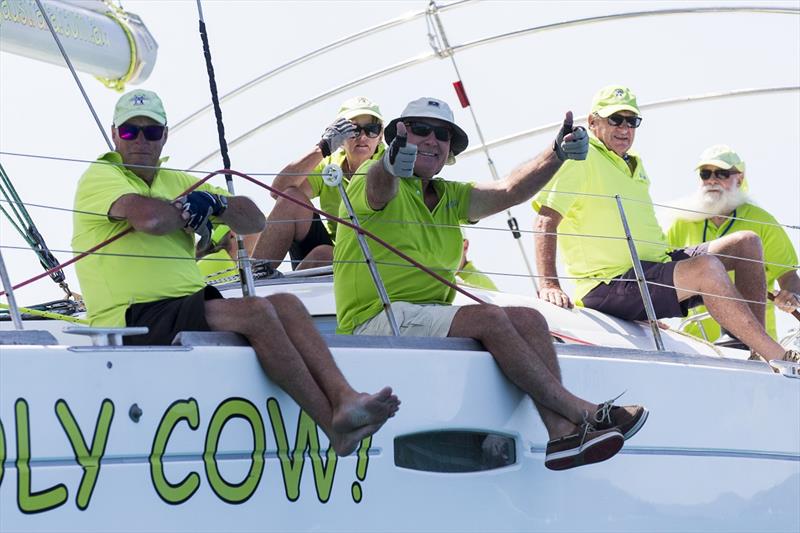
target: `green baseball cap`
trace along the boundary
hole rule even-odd
[[[706,165],[713,166],[726,170],[733,168],[740,172],[744,172],[745,168],[745,163],[735,151],[730,146],[719,144],[708,148],[700,155],[700,161],[695,168],[696,170]]]
[[[138,89],[129,92],[120,97],[115,107],[114,114],[114,125],[118,126],[130,119],[137,116],[142,116],[150,118],[162,125],[166,125],[167,121],[166,113],[164,109],[162,101],[156,93],[146,90]]]
[[[612,85],[602,88],[593,98],[591,108],[591,113],[596,113],[600,116],[605,118],[616,112],[623,111],[631,111],[640,116],[640,112],[637,103],[636,96],[626,87],[618,85]]]
[[[360,96],[346,100],[341,106],[337,114],[337,118],[344,118],[349,120],[358,116],[365,115],[375,116],[382,124],[384,120],[379,107],[377,104],[365,97]]]

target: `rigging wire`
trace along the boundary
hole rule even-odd
[[[455,53],[449,44],[439,12],[439,7],[434,0],[430,0],[426,18],[428,26],[428,35],[430,44],[440,57],[449,56],[457,79],[453,84],[462,107],[468,108],[478,135],[492,179],[496,182],[501,180],[488,148],[477,116],[464,88],[463,79],[455,59]],[[510,209],[506,209],[507,223],[513,237],[517,243],[525,266],[530,275],[535,295],[538,295],[538,286],[533,275],[533,270],[524,248],[521,238],[518,221],[513,215]]]
[[[201,0],[195,0],[198,9],[199,29],[208,76],[210,89],[217,127],[220,150],[225,168],[230,168],[231,164],[226,139],[221,107],[219,101],[214,69],[211,57],[210,48],[206,27],[203,16]],[[237,249],[239,266],[241,270],[240,277],[242,284],[242,292],[244,297],[255,296],[255,290],[252,270],[249,262],[247,261],[248,255],[242,235],[236,234]],[[225,178],[228,191],[231,195],[235,194],[232,175],[226,172]]]

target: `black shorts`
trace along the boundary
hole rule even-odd
[[[689,309],[703,304],[702,296],[695,295],[683,301],[678,301],[677,293],[674,287],[674,270],[679,261],[707,253],[708,243],[673,251],[668,253],[672,261],[661,263],[641,261],[645,279],[649,282],[655,282],[666,286],[649,283],[647,285],[657,318],[665,318],[686,316]],[[610,283],[601,283],[586,294],[582,300],[584,306],[614,316],[628,320],[648,320],[634,269],[632,268],[623,274],[614,278]]]
[[[128,345],[170,345],[179,331],[210,331],[205,315],[205,301],[223,298],[216,288],[208,285],[195,293],[187,296],[131,305],[125,312],[126,326],[131,327],[147,326],[149,330],[148,334],[123,337],[123,344]]]
[[[315,248],[320,245],[328,245],[333,246],[334,244],[329,234],[318,213],[313,213],[313,219],[307,235],[302,241],[293,241],[290,248],[289,252],[292,263],[292,269],[295,270],[301,261]]]

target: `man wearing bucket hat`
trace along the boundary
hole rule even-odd
[[[344,184],[348,183],[353,173],[367,160],[380,158],[385,150],[381,138],[383,119],[379,106],[364,96],[348,99],[342,104],[333,123],[325,129],[320,140],[306,155],[285,167],[273,182],[273,187],[305,204],[310,205],[312,199],[319,198],[320,207],[323,211],[337,215],[341,200],[338,189],[324,185],[321,174],[324,168],[331,163],[339,164],[344,173]],[[277,269],[288,251],[291,257],[293,269],[303,269],[330,265],[333,257],[333,249],[337,224],[329,219],[324,226],[319,215],[291,201],[273,194],[277,201],[267,220],[267,227],[257,243],[253,256],[268,261],[270,268]]]
[[[76,192],[72,248],[80,253],[126,230],[134,230],[105,246],[99,254],[91,254],[76,263],[76,270],[93,327],[147,326],[147,334],[123,337],[126,345],[169,345],[179,331],[235,331],[247,337],[265,373],[300,405],[327,434],[334,449],[341,455],[350,454],[364,437],[373,434],[397,410],[399,402],[388,386],[374,395],[353,391],[341,373],[302,303],[291,294],[275,294],[262,298],[224,298],[214,287],[206,286],[196,264],[193,232],[207,237],[211,221],[223,223],[240,234],[260,233],[266,223],[263,214],[249,198],[229,195],[227,191],[199,181],[186,173],[160,167],[162,150],[167,139],[167,119],[161,99],[152,91],[136,90],[122,96],[116,106],[111,132],[116,150],[105,154],[82,175]]]
[[[726,145],[715,145],[704,150],[695,168],[699,190],[692,196],[672,205],[679,208],[674,221],[667,232],[668,243],[674,248],[682,248],[708,242],[739,231],[749,231],[758,235],[762,242],[767,289],[773,292],[776,280],[780,289],[775,298],[775,302],[766,302],[766,329],[772,338],[777,338],[774,307],[790,313],[800,307],[800,277],[795,266],[798,262],[798,257],[790,238],[774,217],[751,201],[747,191],[745,163],[733,149]],[[698,323],[690,324],[686,331],[711,341],[717,340],[721,333],[719,324],[710,317]],[[707,312],[704,307],[693,308],[691,315]]]
[[[452,282],[462,258],[463,244],[460,225],[474,222],[527,200],[549,180],[565,159],[584,159],[588,145],[585,130],[572,128],[572,114],[568,112],[554,144],[498,182],[478,184],[446,181],[435,176],[468,146],[468,135],[455,123],[453,114],[446,102],[433,98],[420,98],[409,103],[399,118],[386,125],[385,136],[389,146],[381,160],[365,162],[347,190],[360,225]],[[419,270],[408,266],[385,248],[370,243],[373,258],[383,281],[402,336],[468,337],[480,340],[509,379],[533,399],[550,436],[544,466],[558,471],[605,460],[620,451],[624,440],[637,432],[647,418],[647,410],[640,406],[616,407],[610,402],[598,405],[573,395],[562,386],[558,363],[545,319],[533,308],[480,305],[452,306],[455,291]],[[334,284],[339,332],[366,335],[391,335],[391,330],[352,229],[339,227],[334,255]]]
[[[690,308],[705,304],[717,321],[753,350],[768,359],[794,359],[797,352],[787,352],[767,334],[764,328],[764,305],[766,289],[760,238],[753,232],[743,231],[697,246],[672,251],[657,220],[649,192],[650,182],[640,156],[631,150],[637,129],[642,122],[636,98],[628,87],[613,85],[601,89],[594,97],[588,119],[590,134],[588,157],[584,163],[566,162],[532,203],[537,212],[535,244],[539,274],[543,276],[539,297],[561,307],[572,307],[571,302],[559,286],[556,265],[556,248],[561,252],[568,274],[575,279],[575,300],[587,307],[628,320],[645,320],[647,316],[631,262],[630,252],[614,196],[620,195],[657,318],[685,316]],[[726,272],[735,272],[735,286]]]

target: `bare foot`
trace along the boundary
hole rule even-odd
[[[376,432],[381,428],[383,423],[363,426],[353,431],[346,433],[333,433],[330,439],[330,443],[338,456],[343,457],[351,454],[357,449],[360,443],[364,438],[368,437]]]
[[[364,426],[381,425],[398,410],[400,402],[396,395],[393,395],[391,387],[386,387],[374,394],[359,393],[352,398],[335,407],[332,419],[332,428],[334,432],[341,434],[347,434]]]

